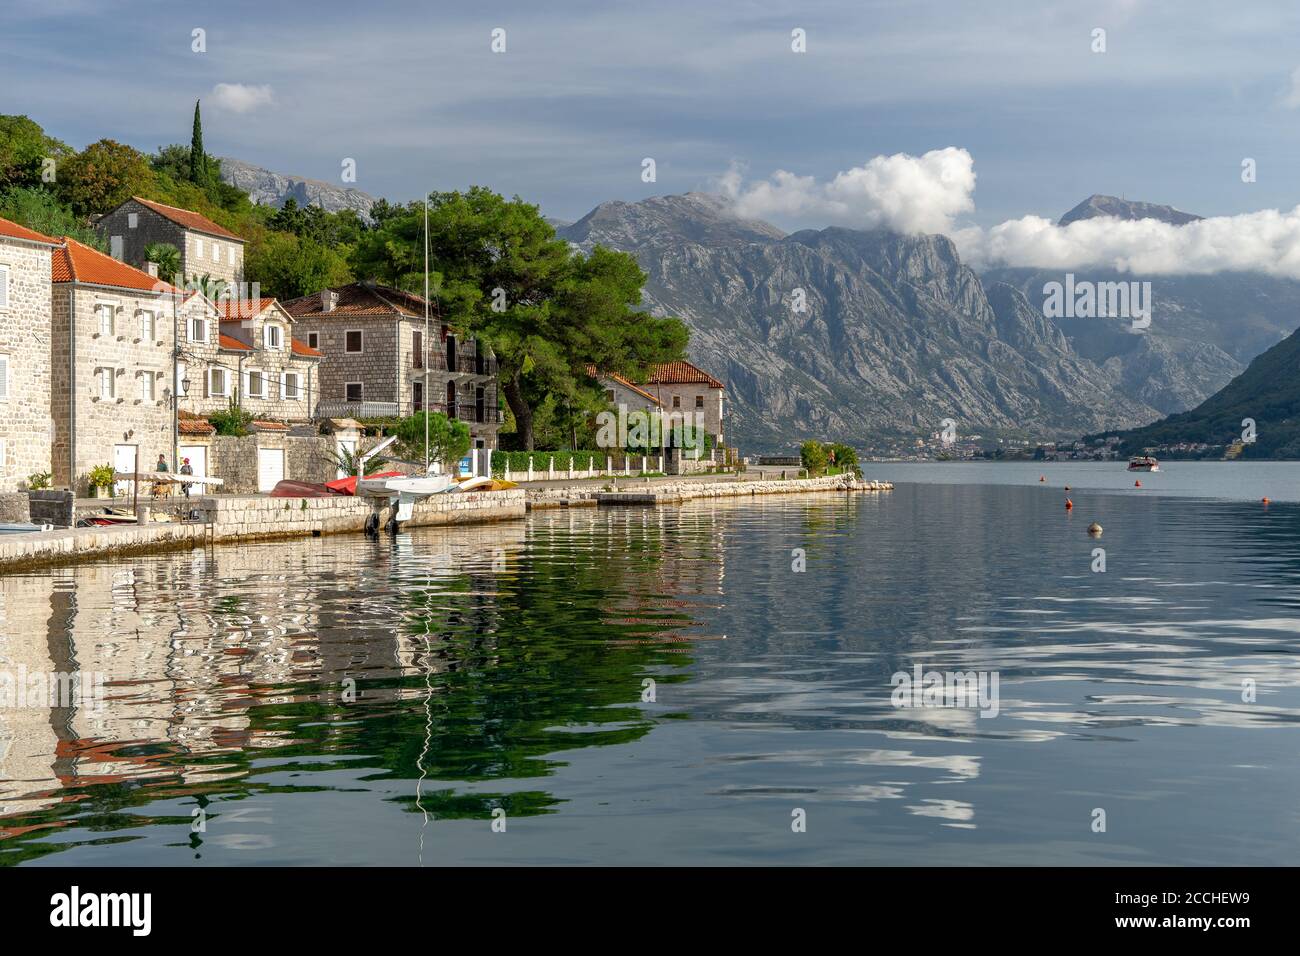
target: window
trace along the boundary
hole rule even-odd
[[[95,308],[98,319],[98,333],[102,336],[112,336],[114,327],[114,314],[115,310],[113,304],[103,303],[99,303]]]
[[[154,373],[150,371],[140,372],[140,397],[142,402],[153,402],[155,399],[155,380]]]
[[[204,248],[202,239],[196,239],[196,258],[201,258],[203,255],[203,248]]]
[[[208,386],[209,396],[214,397],[223,397],[227,396],[229,392],[228,385],[227,370],[223,368],[208,368]]]
[[[290,400],[297,400],[301,398],[300,389],[300,381],[299,374],[294,372],[287,372],[283,374],[281,386],[281,394],[283,399]]]
[[[412,344],[413,356],[413,367],[418,368],[424,368],[423,332],[415,331],[413,334]]]
[[[275,324],[266,324],[264,327],[264,341],[267,349],[278,350],[282,348],[282,330],[280,326]]]
[[[0,468],[1,468],[7,465],[7,444],[5,439],[0,438]]]
[[[190,326],[190,341],[198,343],[206,343],[207,339],[207,323],[205,318],[201,316],[196,316],[191,319]]]
[[[0,264],[0,309],[8,309],[9,305],[9,281],[10,271],[8,266]]]
[[[695,409],[704,409],[704,395],[697,395],[695,398]]]
[[[672,399],[672,408],[677,409],[681,408],[681,400],[680,396],[674,395]]]
[[[115,374],[112,368],[101,367],[98,371],[99,385],[99,396],[101,400],[112,400],[115,396]]]
[[[118,260],[122,260],[124,256],[124,241],[122,236],[118,235],[114,235],[110,237],[110,253],[111,257]]]
[[[611,405],[615,403],[615,391],[612,389],[606,389],[605,394],[606,402]]]
[[[345,351],[348,353],[361,353],[363,350],[363,333],[359,330],[350,330],[345,333]]]
[[[265,383],[263,373],[258,370],[251,370],[246,373],[247,379],[247,393],[250,398],[263,398],[265,394]]]
[[[140,338],[146,342],[154,339],[156,326],[156,317],[154,313],[150,311],[140,311]]]
[[[309,332],[307,338],[307,343],[310,348],[315,349],[319,349],[319,332]]]
[[[10,386],[10,357],[6,354],[0,354],[0,401],[8,401]]]
[[[236,265],[236,247],[232,245],[228,247],[228,264],[232,266]]]
[[[186,374],[186,364],[183,362],[176,362],[176,374],[177,388],[179,395],[184,396],[188,394]]]
[[[138,213],[132,212],[128,214],[128,228],[133,230],[138,228]]]
[[[211,258],[213,262],[220,262],[220,247],[218,243],[214,242],[213,241],[211,249]]]
[[[346,383],[345,390],[346,401],[351,402],[359,402],[363,401],[363,387],[362,383]]]

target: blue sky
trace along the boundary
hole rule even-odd
[[[599,202],[710,188],[733,165],[759,181],[782,169],[823,182],[876,156],[958,147],[971,153],[976,177],[974,208],[957,223],[986,226],[1031,213],[1055,218],[1092,192],[1122,194],[1213,216],[1295,206],[1300,104],[1292,75],[1300,66],[1300,4],[1125,0],[1093,2],[722,2],[582,3],[227,2],[209,5],[101,0],[8,0],[0,45],[0,112],[27,114],[74,147],[109,136],[146,150],[188,140],[193,100],[203,97],[207,149],[286,173],[338,181],[342,158],[356,158],[359,189],[397,200],[478,183],[538,202],[548,214],[573,220]],[[223,107],[213,88],[222,83],[269,90],[269,99],[242,112]],[[808,53],[790,52],[790,30],[806,29]],[[1242,158],[1258,161],[1258,182],[1241,183]],[[491,53],[490,32],[505,27],[507,52]],[[207,30],[207,53],[191,52],[191,30]],[[642,158],[656,159],[657,183],[641,182]],[[1107,52],[1090,51],[1095,27],[1107,30]]]

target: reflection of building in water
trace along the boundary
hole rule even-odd
[[[179,777],[189,783],[213,782],[243,773],[240,767],[186,763],[186,757],[291,744],[291,732],[254,719],[253,707],[312,700],[338,705],[344,676],[356,678],[364,706],[423,692],[366,685],[446,670],[445,638],[473,630],[489,656],[500,629],[494,603],[498,578],[518,568],[525,537],[523,521],[492,525],[425,530],[372,540],[352,536],[249,544],[94,563],[0,579],[0,668],[106,675],[102,707],[0,709],[0,815],[9,816],[57,804],[68,787],[126,779]]]
[[[58,802],[57,792],[59,784],[55,753],[59,752],[61,715],[50,708],[21,706],[24,701],[16,700],[13,706],[0,706],[0,816],[38,810]],[[60,599],[52,575],[7,575],[0,576],[0,668],[16,681],[22,672],[44,674],[66,670],[67,656],[66,639],[58,650],[51,646],[59,644],[58,631],[51,625]]]

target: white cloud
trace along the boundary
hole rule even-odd
[[[236,83],[217,83],[210,94],[209,102],[218,108],[237,113],[244,113],[265,105],[269,105],[274,100],[271,85],[258,86]]]
[[[1102,268],[1142,275],[1212,273],[1222,271],[1257,271],[1300,280],[1300,205],[1288,212],[1271,209],[1240,215],[1208,218],[1177,226],[1150,219],[1135,221],[1106,217],[1079,220],[1062,227],[1043,217],[1030,215],[988,228],[957,226],[955,216],[974,211],[975,174],[971,154],[965,149],[950,147],[916,157],[905,154],[876,157],[825,182],[780,169],[766,180],[746,182],[743,169],[735,164],[717,180],[720,190],[732,199],[740,216],[817,226],[839,224],[857,228],[885,228],[904,233],[944,233],[954,240],[964,261],[975,267],[1012,266],[1049,269]]]
[[[1280,105],[1288,109],[1295,109],[1300,107],[1300,67],[1298,67],[1290,73],[1289,88],[1280,96]]]
[[[902,153],[876,157],[861,166],[837,173],[831,181],[819,184],[814,177],[779,170],[765,181],[746,183],[740,168],[734,166],[718,180],[723,192],[733,199],[738,214],[751,219],[773,217],[786,220],[815,221],[821,225],[835,223],[863,228],[882,227],[906,233],[951,231],[955,215],[973,211],[975,180],[972,157],[966,150],[948,146],[917,157]]]
[[[975,266],[1000,265],[1046,268],[1105,268],[1142,275],[1165,274],[1205,274],[1222,271],[1259,271],[1278,276],[1300,278],[1300,205],[1288,212],[1268,210],[1226,217],[1214,217],[1176,226],[1154,220],[1127,221],[1107,217],[1074,221],[1064,228],[1036,215],[1008,221],[987,230],[972,228],[958,231],[952,235],[964,259]]]

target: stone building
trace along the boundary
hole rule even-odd
[[[427,409],[461,419],[469,425],[474,448],[496,449],[500,421],[496,361],[484,343],[459,337],[442,323],[431,303],[428,342],[425,335],[424,298],[371,282],[358,282],[286,302],[285,309],[296,318],[299,337],[322,353],[317,417],[360,418],[409,415]]]
[[[170,285],[66,236],[52,257],[51,403],[53,422],[52,470],[55,484],[87,493],[87,471],[97,465],[109,464],[120,472],[153,470],[160,454],[172,465],[173,413],[174,294]]]
[[[145,247],[154,243],[168,243],[181,252],[181,271],[186,281],[201,279],[206,276],[235,285],[244,282],[244,240],[201,214],[133,196],[99,219],[95,227],[109,242],[111,256],[143,270],[146,260]],[[165,276],[169,281],[175,277]]]
[[[13,491],[31,475],[50,471],[52,431],[51,410],[51,282],[52,256],[58,244],[57,240],[0,218],[0,492]]]
[[[638,384],[612,373],[598,373],[589,368],[588,373],[597,379],[605,390],[606,401],[613,406],[625,406],[629,412],[645,410],[660,411],[668,422],[683,420],[693,423],[698,421],[719,445],[724,444],[724,385],[689,361],[650,364],[644,382]]]

